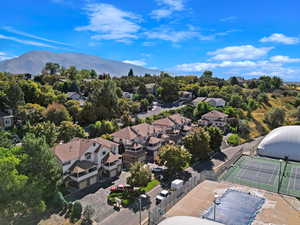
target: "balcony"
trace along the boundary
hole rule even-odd
[[[147,150],[152,151],[157,151],[161,146],[161,144],[159,143],[155,144],[148,144],[146,147]]]
[[[77,182],[80,182],[90,177],[96,176],[98,173],[97,169],[95,168],[97,170],[94,170],[90,172],[84,171],[85,172],[76,173],[72,173],[70,176],[71,179]]]
[[[117,168],[121,165],[122,165],[122,161],[120,160],[119,160],[112,162],[108,162],[104,164],[103,163],[103,168],[106,170],[113,170]]]

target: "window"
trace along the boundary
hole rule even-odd
[[[101,154],[105,155],[106,153],[106,151],[102,151],[104,152]]]
[[[85,158],[87,159],[91,159],[91,153],[85,153]]]

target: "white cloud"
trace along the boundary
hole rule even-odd
[[[14,56],[10,56],[8,55],[4,52],[0,52],[0,61],[6,60],[9,59],[14,58]]]
[[[235,16],[231,16],[227,17],[220,19],[221,22],[232,22],[236,20],[238,18]]]
[[[57,48],[57,47],[47,44],[39,42],[26,40],[22,39],[20,39],[13,37],[0,34],[0,39],[10,40],[16,42],[27,45],[39,46],[40,47]]]
[[[286,44],[296,44],[300,42],[299,38],[295,37],[290,37],[283,35],[285,34],[278,33],[274,33],[268,37],[264,37],[259,41],[264,43],[267,42],[274,42]]]
[[[142,60],[125,60],[122,62],[135,65],[140,66],[145,66],[146,64],[147,63]]]
[[[138,16],[132,13],[120,10],[112,5],[103,3],[97,4],[90,4],[86,7],[86,11],[88,15],[89,19],[89,25],[75,28],[76,31],[91,31],[95,33],[91,38],[95,40],[114,40],[124,42],[124,41],[128,43],[128,40],[137,38],[137,33],[141,28],[138,24],[139,19]]]
[[[288,56],[276,55],[278,56],[274,56],[269,59],[273,62],[284,63],[291,63],[300,62],[300,58],[291,58]]]
[[[51,43],[63,45],[68,46],[72,46],[66,43],[53,40],[48,39],[38,36],[31,34],[18,30],[15,29],[11,27],[7,26],[6,26],[2,28],[4,30],[11,33],[27,37],[43,41]]]
[[[227,74],[233,75],[248,76],[257,76],[266,75],[275,76],[279,76],[285,79],[296,79],[300,72],[300,69],[294,68],[283,67],[282,63],[267,61],[269,60],[257,61],[251,61],[248,60],[244,61],[223,61],[219,63],[200,62],[194,63],[177,65],[173,70],[179,72],[186,72],[190,73],[195,72],[202,72],[205,70],[216,70],[221,69],[222,73]]]
[[[232,46],[226,47],[222,49],[217,49],[217,50],[213,52],[209,52],[208,55],[213,55],[212,59],[215,60],[235,60],[252,59],[256,59],[266,55],[274,47],[271,47],[257,48],[251,45],[244,45],[240,46]]]
[[[162,26],[160,27],[155,29],[151,31],[148,31],[144,33],[149,39],[159,39],[167,41],[172,41],[170,42],[177,43],[186,40],[194,38],[196,38],[200,40],[212,40],[214,37],[210,35],[211,36],[207,36],[203,35],[194,29],[190,27],[186,30],[174,30],[168,27]]]
[[[171,16],[173,12],[178,11],[182,11],[184,8],[183,0],[157,0],[158,5],[161,5],[162,7],[162,8],[154,10],[151,12],[151,16],[156,19],[166,18],[167,17]]]

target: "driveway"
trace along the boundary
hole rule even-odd
[[[126,184],[126,180],[130,173],[126,172],[122,172],[117,180],[113,181],[113,183],[107,184],[96,185],[74,194],[74,199],[77,199],[82,204],[83,208],[89,205],[95,210],[95,212],[93,216],[93,219],[98,223],[102,221],[107,217],[113,213],[115,212],[115,211],[112,206],[108,205],[107,201],[107,197],[110,192],[110,187],[114,185],[122,184]]]

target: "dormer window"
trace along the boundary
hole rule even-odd
[[[85,157],[87,160],[91,159],[91,153],[85,153]]]
[[[105,155],[106,153],[106,151],[102,151],[104,152],[101,154]]]

